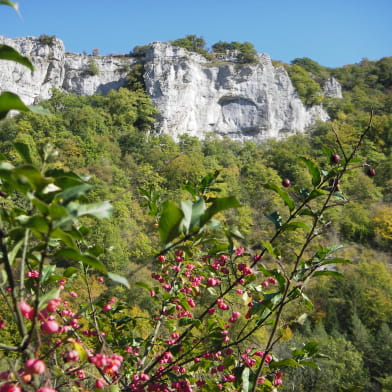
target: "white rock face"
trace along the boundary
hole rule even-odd
[[[56,38],[51,45],[42,44],[37,38],[28,37],[9,39],[0,36],[0,43],[6,44],[14,48],[24,55],[29,57],[35,68],[33,74],[25,66],[9,61],[0,61],[0,91],[11,91],[19,95],[23,102],[28,105],[36,103],[42,99],[48,99],[51,95],[50,89],[54,88],[82,95],[90,95],[101,92],[106,93],[111,89],[118,89],[123,85],[130,66],[135,63],[135,59],[128,57],[112,57],[108,56],[94,57],[79,54],[65,53],[62,41]],[[87,71],[90,61],[94,61],[100,71],[98,75],[90,75]]]
[[[265,54],[259,54],[260,65],[240,65],[233,64],[213,65],[200,55],[192,54],[181,48],[174,47],[167,43],[156,42],[152,44],[147,54],[145,68],[145,82],[148,93],[161,114],[156,127],[176,138],[183,132],[202,139],[209,132],[239,140],[264,140],[270,138],[279,138],[302,131],[310,124],[317,120],[327,121],[329,115],[320,107],[306,108],[298,97],[289,77],[283,67],[274,67],[269,56]]]
[[[208,133],[212,132],[221,136],[227,136],[237,140],[248,140],[260,141],[270,138],[279,138],[302,131],[316,120],[328,121],[328,115],[319,105],[307,109],[299,98],[284,67],[274,67],[269,56],[265,54],[259,54],[260,63],[253,65],[240,65],[222,61],[218,65],[210,63],[202,56],[171,45],[167,43],[156,42],[151,45],[145,59],[145,72],[144,76],[147,92],[160,113],[156,126],[157,131],[169,134],[175,138],[184,133],[203,138]],[[10,61],[0,61],[0,91],[8,90],[18,94],[26,104],[33,104],[50,97],[52,88],[82,95],[90,95],[96,93],[106,93],[111,89],[117,89],[124,85],[129,68],[139,60],[131,57],[99,56],[95,57],[79,54],[65,53],[62,41],[55,39],[51,45],[42,44],[37,38],[29,37],[9,39],[0,36],[0,42],[9,45],[30,58],[36,68],[33,74],[26,67]],[[336,80],[332,80],[325,85],[326,94],[339,95],[339,85]],[[91,75],[87,71],[92,60],[100,71],[97,75]]]
[[[329,77],[324,84],[323,89],[325,96],[329,98],[339,98],[339,99],[343,98],[342,92],[342,88],[340,84],[334,77]]]

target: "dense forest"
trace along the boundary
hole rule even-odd
[[[262,186],[266,183],[281,184],[282,179],[289,179],[291,187],[299,189],[309,183],[309,174],[297,157],[302,156],[323,161],[323,148],[337,149],[335,133],[339,135],[343,150],[349,149],[373,116],[370,137],[364,141],[360,154],[366,163],[358,173],[348,174],[338,186],[343,196],[351,202],[344,208],[335,210],[324,218],[331,221],[327,234],[322,240],[324,244],[342,243],[339,255],[354,262],[339,268],[345,278],[333,273],[307,288],[307,295],[314,301],[313,311],[304,305],[301,318],[288,329],[286,339],[280,342],[278,350],[283,353],[300,342],[318,342],[321,355],[317,361],[322,371],[312,368],[292,368],[283,387],[286,391],[392,391],[392,281],[391,258],[392,230],[392,57],[375,61],[363,60],[359,63],[334,69],[326,68],[307,58],[298,58],[285,66],[305,104],[322,103],[331,117],[331,122],[314,124],[304,133],[281,140],[270,140],[262,144],[235,142],[229,139],[220,139],[211,134],[203,141],[183,134],[176,142],[170,136],[151,131],[157,112],[144,90],[140,77],[142,70],[139,66],[130,72],[128,86],[107,95],[80,96],[54,91],[52,98],[42,104],[51,114],[44,116],[28,112],[0,122],[0,152],[16,162],[19,158],[14,149],[14,142],[23,142],[29,146],[33,159],[37,165],[45,145],[50,143],[59,154],[54,165],[59,169],[71,169],[88,180],[95,187],[88,195],[93,200],[112,200],[115,208],[114,217],[98,225],[94,224],[89,236],[107,249],[103,261],[107,267],[127,277],[132,282],[151,281],[151,271],[145,259],[155,254],[158,235],[155,217],[148,214],[148,203],[152,200],[181,200],[189,184],[194,184],[209,173],[219,172],[220,188],[222,196],[235,195],[242,206],[221,218],[229,228],[244,234],[245,240],[239,240],[244,248],[257,249],[274,230],[268,217],[282,202]],[[143,317],[154,312],[154,305],[142,287],[136,287],[132,296],[115,286],[116,295],[130,307],[133,315]],[[300,240],[297,231],[288,231],[279,240],[281,245],[287,244],[281,257],[287,263],[292,263]],[[333,75],[343,86],[343,99],[325,99],[319,94],[323,82]],[[236,43],[219,43],[214,46],[216,51],[239,48],[243,62],[252,61],[252,46]],[[203,42],[195,42],[196,50],[203,49]],[[290,308],[286,317],[290,320]]]

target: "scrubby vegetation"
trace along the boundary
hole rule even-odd
[[[0,122],[0,186],[1,208],[0,247],[2,270],[0,288],[3,304],[0,320],[0,368],[4,381],[1,388],[18,392],[23,388],[41,392],[90,389],[119,391],[165,390],[188,391],[194,388],[211,391],[227,390],[348,391],[391,391],[392,323],[391,219],[392,161],[391,153],[392,131],[392,57],[336,69],[326,69],[308,59],[296,59],[288,69],[305,82],[304,96],[312,102],[318,96],[316,86],[328,75],[334,75],[344,86],[344,98],[324,102],[332,117],[331,123],[316,123],[307,133],[259,145],[249,142],[243,144],[211,135],[202,141],[183,134],[177,143],[168,136],[151,132],[157,112],[143,89],[138,67],[130,74],[128,86],[105,96],[82,97],[53,90],[52,98],[42,104],[51,114],[43,116],[19,107],[24,113]],[[191,40],[196,51],[205,45],[195,38]],[[370,109],[375,110],[369,127]]]
[[[390,380],[389,368],[392,304],[390,258],[392,209],[390,196],[392,185],[391,154],[391,123],[390,86],[387,71],[391,59],[383,59],[377,62],[352,65],[348,74],[344,69],[322,70],[338,78],[344,86],[344,99],[330,103],[329,111],[333,116],[333,122],[316,124],[305,134],[278,141],[273,139],[261,146],[249,142],[242,144],[227,139],[221,140],[211,135],[203,141],[184,135],[177,144],[167,135],[155,135],[150,132],[156,112],[138,81],[137,72],[130,79],[130,89],[121,89],[104,96],[79,97],[54,91],[53,97],[43,104],[52,113],[48,116],[27,113],[1,122],[1,152],[7,156],[16,156],[13,143],[22,142],[28,144],[34,162],[38,162],[38,154],[49,141],[59,153],[56,165],[58,169],[71,169],[84,176],[89,176],[94,187],[89,197],[95,200],[114,199],[115,214],[113,218],[93,227],[88,237],[98,240],[102,247],[111,250],[102,256],[103,263],[110,269],[136,280],[150,281],[146,255],[154,253],[157,236],[154,217],[145,215],[143,205],[155,198],[179,200],[185,195],[180,187],[183,182],[190,184],[214,171],[220,172],[221,196],[235,195],[243,206],[226,217],[226,223],[247,236],[241,244],[244,248],[256,244],[272,235],[274,229],[267,217],[279,207],[279,199],[262,185],[266,183],[280,184],[282,178],[290,178],[291,188],[301,189],[307,186],[310,175],[296,157],[301,156],[323,161],[323,145],[334,151],[339,149],[331,126],[339,136],[344,151],[348,151],[368,122],[370,105],[376,108],[370,138],[364,141],[360,154],[361,161],[367,163],[360,170],[347,175],[339,184],[340,191],[350,202],[344,207],[325,212],[325,219],[332,222],[323,241],[324,246],[338,240],[346,246],[339,251],[342,258],[354,260],[354,265],[344,267],[345,280],[335,277],[335,271],[330,271],[330,276],[307,288],[306,292],[315,304],[314,311],[303,308],[302,317],[287,330],[287,340],[279,343],[279,350],[284,354],[294,343],[318,341],[320,351],[329,357],[317,360],[323,371],[292,369],[289,378],[298,391],[337,390],[341,387],[376,391],[387,390]],[[156,309],[141,289],[130,297],[125,290],[115,288],[116,296],[141,317],[147,313],[155,314]],[[277,244],[281,250],[281,260],[290,265],[294,260],[302,239],[298,231],[285,232]]]
[[[38,39],[41,44],[52,46],[56,39],[56,36],[50,36],[45,34],[41,34],[38,38]]]

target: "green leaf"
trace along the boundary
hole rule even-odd
[[[76,274],[77,274],[81,271],[78,268],[74,267],[67,267],[64,272],[63,274],[65,278],[66,277],[69,278]]]
[[[270,255],[274,257],[279,258],[281,255],[280,251],[272,246],[272,244],[268,241],[266,241],[262,243],[262,245],[267,251]],[[261,264],[259,266],[260,269],[265,267]]]
[[[30,199],[32,203],[42,215],[47,215],[49,211],[49,209],[48,205],[37,198],[35,197],[33,197]]]
[[[208,222],[212,217],[218,213],[227,209],[233,208],[237,208],[241,206],[237,199],[234,197],[223,197],[225,198],[221,198],[209,199],[212,203],[205,212],[200,218],[200,226],[202,226]]]
[[[80,185],[72,186],[57,194],[57,197],[62,199],[64,204],[66,204],[83,196],[87,194],[93,187],[92,185],[86,184],[82,184]]]
[[[161,240],[165,244],[169,242],[180,234],[179,227],[182,220],[184,216],[182,211],[176,206],[174,202],[170,201],[166,201],[162,206],[162,210],[158,228]]]
[[[244,392],[248,392],[249,390],[250,382],[249,384],[250,368],[248,367],[244,367],[241,377],[242,383],[242,387],[241,391]]]
[[[2,161],[1,163],[0,161],[0,171],[8,172],[14,169],[14,167],[11,163]]]
[[[344,275],[341,273],[337,271],[325,270],[321,271],[317,271],[312,275],[315,276],[331,276],[337,278],[344,278]]]
[[[273,184],[263,184],[264,188],[272,190],[276,192],[281,198],[288,207],[290,211],[294,210],[295,206],[295,204],[293,200],[290,197],[288,193],[284,191],[279,187]]]
[[[19,14],[19,7],[18,3],[6,0],[0,0],[0,5],[6,5],[12,7],[15,11],[16,12]]]
[[[18,241],[12,249],[8,251],[8,259],[11,265],[13,265],[15,259],[18,253],[18,252],[23,244],[25,240],[26,239],[21,239],[23,240]]]
[[[330,160],[333,153],[333,152],[330,148],[326,146],[322,146],[322,151],[323,151],[325,156]]]
[[[144,282],[136,282],[135,285],[136,286],[140,287],[149,291],[150,291],[151,287],[147,284]]]
[[[21,55],[18,51],[13,48],[9,46],[4,44],[0,44],[0,59],[13,61],[25,66],[31,70],[32,72],[34,71],[34,67],[30,60],[26,57]]]
[[[47,181],[36,167],[31,165],[24,165],[14,169],[14,174],[19,177],[19,182],[22,186],[25,182],[25,179],[29,181],[30,185],[34,187],[34,189],[39,189],[47,185]]]
[[[50,299],[56,299],[60,297],[60,289],[56,288],[54,289],[53,289],[47,293],[40,297],[39,303],[38,310],[41,310],[46,307],[46,306]]]
[[[192,212],[191,217],[190,228],[197,226],[201,226],[200,225],[201,216],[205,213],[206,209],[206,207],[204,199],[200,199],[192,205]]]
[[[98,271],[102,272],[104,274],[108,273],[106,268],[104,264],[99,260],[93,256],[86,254],[81,254],[78,250],[71,248],[65,248],[60,250],[56,253],[56,257],[59,258],[68,259],[76,261],[81,261],[85,265],[90,266]]]
[[[21,100],[16,94],[6,91],[0,95],[0,119],[4,119],[10,110],[25,111],[23,112],[29,111],[29,109]]]
[[[24,159],[24,161],[30,164],[34,164],[33,163],[28,145],[24,143],[20,142],[15,142],[14,145],[14,147],[22,158]]]
[[[201,231],[206,231],[215,229],[221,226],[221,222],[218,221],[214,219],[211,219],[209,222],[202,227]]]
[[[184,200],[182,201],[181,202],[181,210],[183,214],[183,218],[181,222],[181,224],[180,231],[184,231],[187,235],[191,226],[192,212],[192,204],[193,204],[191,200]]]
[[[306,366],[314,368],[318,370],[321,370],[318,364],[312,361],[306,360],[301,360],[300,362],[299,360],[299,365],[304,366]]]
[[[269,366],[272,369],[279,369],[285,367],[296,367],[300,366],[298,362],[295,359],[291,358],[287,358],[280,361],[275,361],[270,363]]]
[[[334,264],[353,264],[353,262],[349,260],[340,258],[336,257],[338,258],[329,259],[325,260],[321,265]]]
[[[319,167],[311,160],[305,157],[299,157],[299,160],[303,162],[307,167],[310,174],[312,178],[312,185],[316,187],[320,184],[321,180],[321,175]]]
[[[347,199],[343,194],[342,192],[338,191],[339,192],[334,192],[333,195],[336,200],[343,201],[347,201]]]
[[[41,280],[42,284],[43,283],[47,282],[54,274],[56,270],[56,266],[54,265],[50,265],[46,264],[45,266],[44,264]]]
[[[301,292],[301,295],[303,299],[304,300],[307,307],[312,310],[314,309],[314,306],[311,300],[305,293]]]
[[[310,216],[314,217],[316,215],[308,208],[302,208],[298,213],[299,216]]]
[[[307,352],[309,356],[312,356],[319,352],[318,351],[319,342],[311,341],[313,342],[306,343],[303,347],[303,349]]]
[[[28,107],[30,111],[36,114],[41,115],[47,115],[51,114],[50,110],[49,110],[45,108],[40,105],[29,105]]]
[[[308,196],[307,194],[307,200],[309,201],[318,197],[322,195],[325,195],[325,192],[322,190],[318,189],[314,189]]]
[[[79,206],[76,208],[78,217],[86,215],[88,215],[96,217],[97,219],[101,219],[110,218],[113,210],[113,207],[111,203],[107,201],[103,201],[105,202],[100,202],[94,203],[77,205]]]
[[[128,280],[124,277],[114,273],[109,272],[108,275],[109,279],[110,279],[115,282],[123,285],[129,289],[130,289],[130,286]]]
[[[54,239],[58,239],[62,241],[67,247],[76,249],[76,246],[74,238],[70,235],[71,234],[66,233],[58,227],[51,233],[50,238]]]
[[[22,223],[24,227],[29,227],[30,229],[38,231],[40,233],[46,234],[49,230],[49,225],[47,220],[41,216],[37,215],[31,217],[26,221]]]

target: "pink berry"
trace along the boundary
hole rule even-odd
[[[338,164],[339,163],[341,158],[337,153],[333,153],[331,156],[331,163],[336,164]]]
[[[49,334],[58,332],[60,328],[58,323],[56,321],[52,320],[49,320],[42,323],[41,328],[42,332],[46,334]]]
[[[27,303],[24,301],[20,301],[19,304],[19,308],[21,313],[23,317],[29,320],[32,320],[34,316],[34,311],[32,307]]]
[[[25,366],[25,371],[30,374],[42,374],[46,371],[46,367],[45,363],[41,360],[35,359],[30,359],[26,361]]]
[[[48,312],[55,312],[59,306],[61,302],[61,299],[57,298],[59,299],[53,299],[49,300],[47,307],[48,308],[46,308]]]
[[[64,358],[66,362],[70,362],[72,361],[76,362],[79,361],[79,355],[77,351],[75,350],[70,350],[65,353],[64,354]]]
[[[7,383],[1,385],[0,388],[0,392],[22,392],[22,389],[17,385],[10,383],[7,382]]]

